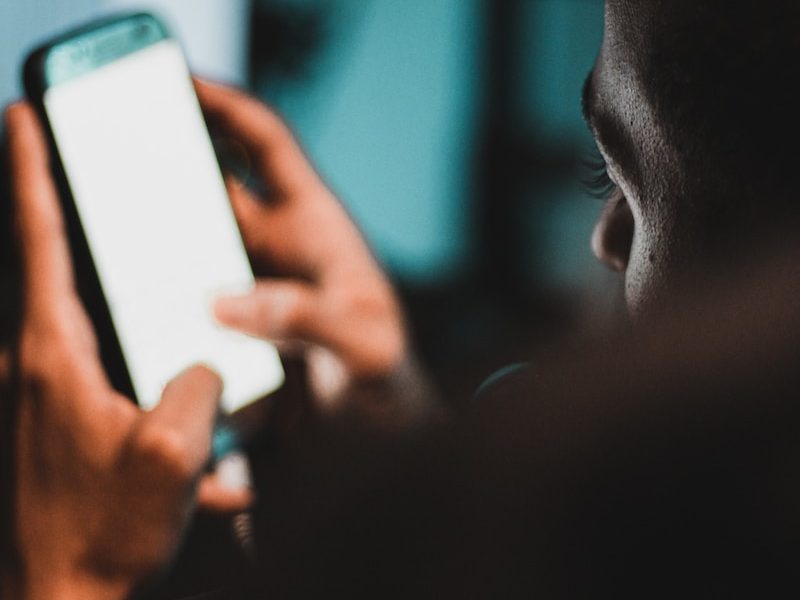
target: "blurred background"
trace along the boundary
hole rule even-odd
[[[602,40],[603,0],[4,0],[0,6],[0,99],[4,104],[20,95],[19,70],[26,53],[41,40],[88,19],[123,9],[152,9],[164,18],[185,45],[192,68],[200,74],[247,87],[284,114],[318,168],[352,214],[401,292],[418,351],[437,382],[449,398],[466,399],[482,380],[504,364],[524,359],[534,346],[565,334],[600,332],[620,313],[621,281],[598,264],[591,255],[588,236],[602,204],[581,189],[577,165],[593,145],[580,115],[580,90]]]

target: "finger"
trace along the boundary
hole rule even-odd
[[[350,268],[360,265],[373,269],[375,265],[371,252],[344,209],[333,196],[327,195],[327,200],[291,203],[267,204],[255,197],[248,189],[229,175],[226,180],[230,200],[248,253],[258,264],[269,267],[271,272],[287,277],[299,278],[315,281],[339,268]]]
[[[307,235],[303,237],[302,232],[307,230],[308,223],[304,226],[300,225],[297,210],[287,211],[267,205],[255,198],[251,192],[232,177],[227,176],[226,183],[231,204],[247,251],[257,268],[261,267],[272,273],[278,273],[283,276],[313,279],[318,271],[318,257],[321,253],[317,248],[317,240],[310,240]]]
[[[251,488],[251,478],[249,464],[246,456],[235,450],[219,460],[213,473],[206,476],[201,480],[198,490],[198,503],[202,508],[219,512],[241,511],[250,506],[254,500],[254,494]]]
[[[243,238],[248,247],[258,244],[263,237],[264,232],[263,221],[269,218],[269,212],[264,203],[255,198],[248,188],[232,175],[226,174],[225,179],[226,189]]]
[[[234,513],[243,511],[252,506],[255,499],[255,493],[250,488],[231,488],[220,482],[214,473],[203,477],[199,484],[197,494],[197,506],[202,510],[219,513]]]
[[[49,155],[44,135],[33,108],[25,103],[18,103],[8,108],[5,113],[11,174],[11,188],[14,205],[15,224],[22,260],[22,283],[26,319],[44,328],[39,330],[48,349],[59,345],[70,350],[69,355],[77,358],[80,368],[72,371],[82,381],[105,382],[105,375],[97,356],[98,348],[90,320],[77,296],[68,242],[57,191],[50,172]]]
[[[370,376],[390,371],[405,352],[405,337],[400,320],[392,316],[387,325],[387,314],[396,315],[397,308],[390,304],[391,300],[377,298],[372,292],[359,296],[351,289],[341,293],[321,293],[311,285],[295,281],[260,280],[250,294],[218,298],[214,305],[214,315],[221,324],[253,336],[268,340],[291,340],[315,344],[326,348],[338,356],[352,374]]]
[[[56,307],[61,299],[75,296],[71,260],[57,191],[51,176],[48,151],[44,136],[34,111],[28,104],[18,103],[6,110],[6,121],[12,182],[12,191],[15,207],[17,228],[23,260],[23,275],[26,300],[30,308],[46,309]]]
[[[314,291],[308,284],[292,281],[260,281],[248,295],[221,297],[214,303],[214,314],[218,321],[224,325],[255,337],[269,340],[291,338],[303,338],[310,329],[309,324],[314,318]]]
[[[266,238],[270,236],[265,234],[269,229],[270,214],[264,204],[254,197],[247,187],[232,175],[226,173],[225,182],[232,209],[236,218],[243,241],[249,254],[259,261],[272,262],[269,250],[266,246]]]
[[[280,118],[259,101],[241,92],[231,88],[195,79],[195,87],[204,112],[211,123],[241,142],[261,171],[261,175],[267,179],[270,187],[283,197],[288,199],[319,186],[319,179],[290,131]]]
[[[222,382],[218,375],[209,368],[202,366],[193,366],[175,377],[165,388],[160,402],[147,416],[143,430],[151,433],[157,438],[165,436],[171,439],[175,447],[170,450],[176,454],[175,459],[180,462],[186,472],[199,471],[207,462],[211,447],[212,433],[218,412],[219,401],[222,391]]]

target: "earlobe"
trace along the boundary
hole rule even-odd
[[[634,219],[628,203],[623,194],[617,193],[609,200],[603,210],[594,228],[591,241],[592,249],[595,255],[600,261],[613,270],[624,273],[628,265],[634,230]]]

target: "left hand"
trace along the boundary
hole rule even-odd
[[[212,432],[222,385],[215,373],[199,365],[184,372],[167,385],[160,404],[147,414],[112,388],[102,368],[94,332],[76,292],[67,241],[56,189],[50,175],[46,143],[33,109],[22,103],[8,109],[6,118],[17,235],[22,257],[23,317],[11,366],[18,405],[15,446],[14,527],[21,569],[1,582],[0,589],[17,598],[124,598],[138,582],[171,559],[196,504],[240,511],[252,500],[247,490],[229,490],[202,476],[209,457]]]

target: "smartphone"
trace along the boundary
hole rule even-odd
[[[132,396],[145,410],[156,406],[166,382],[191,364],[204,363],[216,370],[224,380],[223,409],[230,413],[272,392],[283,384],[284,372],[275,346],[222,328],[213,319],[211,305],[218,294],[245,290],[254,284],[254,277],[229,200],[220,168],[180,44],[153,14],[139,13],[96,22],[46,43],[30,55],[23,70],[27,97],[36,105],[48,131],[75,261],[79,290],[97,330],[104,362],[115,388]]]

